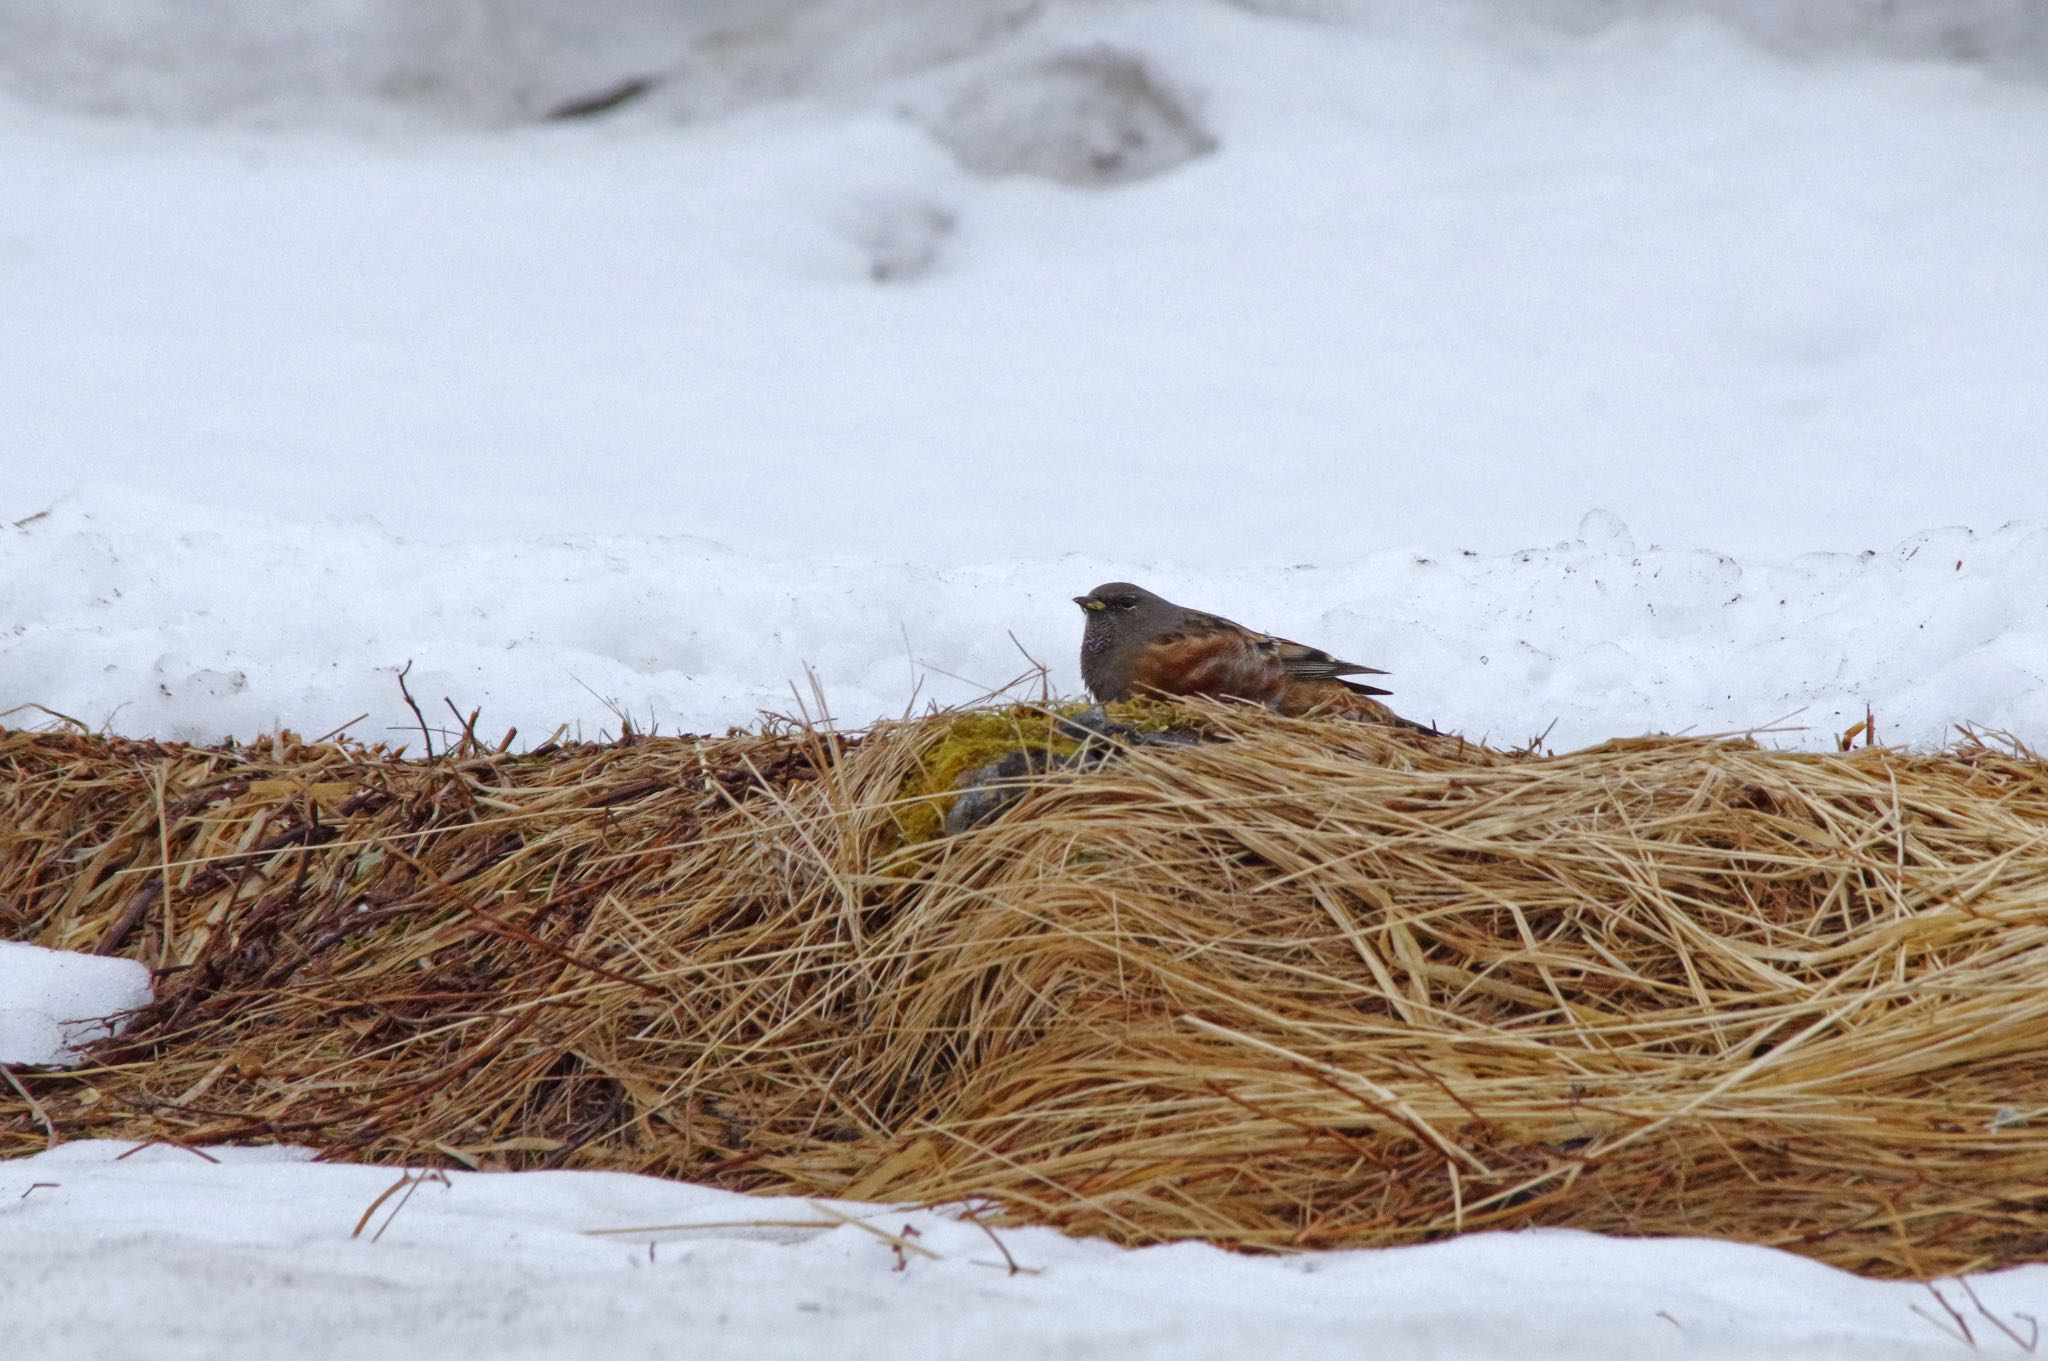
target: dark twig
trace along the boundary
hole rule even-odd
[[[196,1156],[209,1163],[218,1165],[221,1161],[201,1149],[173,1139],[153,1138],[138,1143],[115,1158],[114,1161],[122,1161],[153,1146],[164,1146],[178,1149]]]
[[[2010,1339],[2022,1351],[2030,1355],[2035,1353],[2039,1341],[2040,1329],[2038,1319],[2033,1315],[2015,1311],[2013,1317],[2027,1321],[2030,1327],[2030,1334],[2024,1341],[2015,1329],[1992,1313],[1982,1302],[1966,1276],[1956,1277],[1958,1284],[1968,1296],[1977,1311]]]
[[[1039,703],[1050,703],[1052,698],[1049,679],[1049,669],[1029,652],[1012,631],[1008,631],[1008,635],[1013,645],[1031,666],[1035,672],[1039,685]],[[1019,681],[1030,679],[1031,673],[1027,672]],[[1020,683],[1013,681],[1012,685]]]
[[[410,657],[396,677],[404,700],[415,716],[425,744],[428,759],[433,760],[435,755],[430,733],[422,712],[406,686],[406,678],[414,662]]]
[[[1974,1350],[1976,1346],[1973,1334],[1967,1321],[1931,1282],[1923,1282],[1924,1288],[1933,1296],[1953,1322],[1959,1333],[1954,1332],[1917,1304],[1910,1306],[1911,1311],[1926,1319],[1939,1330],[1952,1337],[1956,1337]]]
[[[164,885],[164,877],[160,872],[148,880],[132,895],[120,916],[109,925],[94,949],[94,953],[103,956],[112,954],[119,950],[144,914],[161,893]]]
[[[595,117],[610,112],[643,96],[657,85],[657,78],[650,76],[628,77],[593,93],[568,99],[553,106],[542,115],[543,121],[563,121]]]
[[[1022,1274],[1041,1274],[1039,1269],[1024,1267],[1018,1264],[1001,1239],[979,1217],[982,1206],[973,1206],[963,1210],[962,1217],[986,1234],[1003,1257],[1009,1275],[1013,1277]]]

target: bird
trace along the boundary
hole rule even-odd
[[[1392,692],[1345,677],[1386,674],[1384,670],[1338,659],[1320,649],[1252,630],[1223,617],[1181,606],[1129,582],[1108,582],[1073,600],[1087,616],[1081,650],[1081,672],[1092,697],[1101,703],[1142,694],[1161,696],[1206,696],[1255,703],[1289,715],[1329,711],[1428,733],[1436,730],[1401,717],[1375,698]]]

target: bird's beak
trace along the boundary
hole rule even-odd
[[[1072,600],[1085,611],[1100,611],[1106,608],[1106,602],[1096,597],[1090,596],[1077,596]]]

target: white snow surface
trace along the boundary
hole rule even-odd
[[[0,940],[0,1064],[67,1067],[81,1062],[80,1048],[125,1028],[122,1014],[147,1004],[153,995],[148,970],[136,961],[45,949],[24,943]]]
[[[1569,1231],[1486,1234],[1415,1248],[1254,1259],[1195,1244],[1130,1251],[1041,1229],[995,1231],[1024,1274],[1011,1275],[989,1234],[953,1213],[754,1197],[615,1173],[453,1173],[391,1197],[357,1226],[399,1175],[394,1169],[317,1165],[290,1149],[186,1149],[83,1142],[0,1164],[0,1284],[10,1335],[28,1341],[38,1361],[231,1361],[235,1358],[715,1358],[1089,1358],[1241,1361],[1245,1356],[1640,1360],[1646,1357],[1865,1361],[2022,1353],[1997,1324],[2026,1339],[2026,1316],[2048,1314],[2048,1267],[1995,1273],[1937,1287],[1970,1327],[1974,1350],[1925,1286],[1866,1281],[1775,1250],[1703,1240],[1622,1240]],[[900,1236],[915,1229],[904,1264],[878,1232]]]
[[[479,707],[486,733],[714,730],[813,702],[806,668],[842,723],[972,698],[1045,661],[1054,691],[1077,691],[1075,593],[1117,577],[1389,670],[1399,709],[1475,737],[1567,747],[1629,733],[1788,727],[1767,740],[1823,747],[1870,706],[1884,740],[1934,744],[1967,721],[2041,740],[2048,701],[2048,15],[2035,0],[1443,0],[615,0],[304,0],[0,1],[0,723],[37,724],[52,710],[125,733],[205,740],[290,728],[414,743],[397,670],[437,725]],[[393,1172],[312,1164],[290,1150],[142,1150],[86,1143],[0,1164],[0,1312],[39,1357],[975,1356],[1888,1357],[2006,1354],[2048,1308],[2048,1268],[2011,1270],[1942,1291],[1867,1282],[1762,1248],[1547,1232],[1280,1260],[1001,1234],[1031,1275],[1007,1276],[988,1237],[951,1214],[765,1201],[614,1174],[459,1174],[421,1186],[374,1242],[350,1233]],[[0,946],[0,1064],[62,1065],[85,1025],[147,995],[132,966]],[[643,76],[653,88],[604,118],[549,124],[545,111]],[[848,1216],[921,1233],[907,1266],[866,1229],[767,1226]],[[593,1228],[723,1224],[594,1238]]]
[[[1617,516],[1592,512],[1568,540],[1511,555],[1394,548],[1316,567],[1231,566],[1209,557],[1138,570],[1126,560],[1083,554],[915,565],[850,555],[771,556],[686,537],[477,538],[451,545],[399,538],[370,521],[305,522],[98,491],[66,500],[49,517],[0,535],[0,710],[39,702],[91,725],[203,742],[290,727],[311,737],[361,716],[355,735],[421,747],[395,675],[409,659],[407,685],[437,730],[479,707],[483,735],[535,746],[563,722],[585,738],[618,731],[620,710],[642,731],[717,730],[754,721],[759,710],[816,712],[807,667],[837,719],[855,724],[920,703],[968,701],[1045,661],[1056,693],[1078,693],[1079,612],[1069,598],[1104,580],[1133,577],[1179,599],[1388,669],[1398,708],[1476,738],[1515,743],[1547,731],[1554,750],[1642,732],[1793,728],[1764,740],[1821,747],[1871,708],[1882,740],[1933,744],[1965,720],[2039,740],[2048,718],[2048,523],[1929,531],[1878,554],[1810,553],[1775,560],[1637,545]]]
[[[1837,20],[1771,30],[1760,4],[1415,6],[853,0],[714,7],[726,28],[668,27],[675,53],[646,35],[663,6],[623,5],[607,26],[531,0],[486,23],[465,6],[347,3],[268,7],[14,0],[11,77],[0,83],[0,289],[9,348],[0,370],[0,509],[17,520],[98,481],[305,522],[367,515],[406,540],[691,535],[751,553],[947,565],[1076,553],[1190,595],[1156,568],[1347,563],[1395,546],[1495,554],[1567,538],[1588,508],[1610,509],[1648,543],[1775,561],[1806,550],[1885,551],[1928,526],[2048,519],[2048,86],[1970,62],[1875,55],[1908,40],[1877,4],[1808,6]],[[1189,120],[1194,159],[1118,184],[1164,123],[1154,102],[1074,79],[1074,54],[1117,54]],[[2039,5],[1928,4],[1916,23],[2003,52],[2033,51]],[[540,125],[532,111],[650,69],[671,81],[607,119]],[[971,146],[973,165],[1102,167],[1103,187],[967,170],[947,146]],[[554,28],[521,28],[520,12],[591,30],[540,77]],[[984,631],[1024,620],[1010,597],[986,596]]]

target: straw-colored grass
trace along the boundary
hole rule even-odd
[[[1737,741],[1653,739],[1528,759],[1358,725],[1209,709],[1199,719],[1230,739],[1185,750],[1138,750],[1087,773],[1046,776],[1000,819],[952,839],[906,840],[900,813],[951,719],[885,724],[852,742],[808,729],[410,762],[374,750],[290,743],[212,750],[52,733],[0,732],[0,935],[133,956],[158,969],[158,1003],[78,1073],[14,1073],[38,1109],[0,1084],[0,1153],[29,1153],[52,1136],[294,1141],[344,1158],[624,1169],[780,1192],[922,1202],[991,1197],[1011,1216],[1134,1243],[1193,1238],[1267,1249],[1408,1243],[1481,1228],[1563,1225],[1623,1234],[1708,1234],[1778,1245],[1872,1274],[1929,1276],[2048,1256],[2048,767],[2028,752],[1967,741],[1946,753],[1784,754]]]

